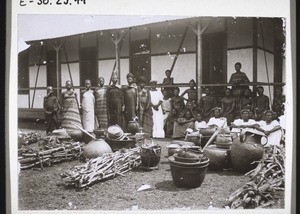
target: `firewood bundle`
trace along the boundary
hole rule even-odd
[[[18,150],[18,160],[21,165],[19,169],[39,168],[43,169],[45,166],[49,166],[54,164],[73,160],[80,157],[83,151],[83,147],[84,143],[78,142],[61,141],[61,142],[54,144],[52,140],[46,145],[40,146],[36,148],[35,147],[25,146]]]
[[[72,169],[65,173],[61,174],[61,177],[65,186],[72,186],[77,188],[81,188],[89,186],[97,182],[102,181],[113,178],[119,175],[124,176],[124,174],[134,168],[140,166],[141,162],[140,152],[140,148],[134,148],[132,149],[124,149],[117,151],[113,153],[107,153],[101,156],[94,158],[90,159],[87,163],[78,166],[74,166]]]
[[[231,209],[244,208],[262,208],[274,205],[274,193],[277,191],[284,191],[285,183],[285,152],[284,148],[277,146],[271,146],[266,148],[262,159],[258,163],[257,167],[244,175],[250,176],[251,180],[242,187],[237,190],[230,195],[227,200],[227,205],[231,207]]]

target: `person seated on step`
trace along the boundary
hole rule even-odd
[[[246,131],[254,131],[254,125],[258,123],[255,120],[251,119],[250,118],[250,110],[247,108],[241,110],[241,117],[240,119],[236,119],[231,123],[230,127],[232,128],[231,132],[234,132],[238,134],[243,130]]]
[[[278,121],[273,119],[274,114],[273,111],[269,110],[268,110],[264,112],[263,116],[263,120],[259,121],[255,126],[255,128],[259,131],[263,132],[264,134],[267,138],[266,146],[274,145],[279,146],[280,146],[280,144],[282,133],[282,129]]]
[[[227,128],[227,121],[226,117],[222,117],[220,116],[221,114],[221,108],[217,107],[216,106],[213,110],[214,116],[209,119],[208,124],[207,122],[208,127],[213,128]]]

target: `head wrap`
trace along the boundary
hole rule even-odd
[[[174,90],[178,90],[176,91],[180,92],[180,88],[178,87],[174,87],[173,91]]]
[[[263,86],[257,86],[257,89],[262,88],[260,89],[264,90]]]
[[[150,83],[153,84],[157,84],[157,81],[155,80],[151,80]]]
[[[147,81],[146,77],[142,76],[139,78],[139,82],[143,82],[146,83]]]
[[[250,113],[250,110],[247,108],[245,108],[241,110],[241,113],[246,112]]]
[[[221,112],[221,108],[220,107],[216,107],[212,109],[213,111],[218,110],[220,112]]]
[[[85,84],[89,82],[90,84],[91,82],[91,80],[87,79],[85,80]]]
[[[196,83],[194,79],[191,79],[189,83],[191,83],[192,81],[192,83],[196,84]]]
[[[127,78],[129,78],[130,77],[134,79],[134,74],[132,73],[128,73],[126,77]]]

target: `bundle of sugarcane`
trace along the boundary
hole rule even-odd
[[[65,173],[61,174],[61,177],[65,186],[73,186],[77,188],[81,188],[89,186],[97,182],[102,181],[113,178],[119,175],[124,176],[124,174],[134,168],[138,167],[141,163],[140,152],[140,148],[139,147],[131,149],[122,149],[117,151],[113,153],[106,153],[101,156],[94,158],[90,159],[87,163],[78,166],[74,166],[72,169]]]
[[[38,142],[41,137],[41,135],[39,133],[35,132],[27,132],[20,130],[18,133],[18,143],[21,145],[26,145]]]
[[[18,150],[18,160],[21,164],[20,169],[27,169],[35,167],[42,168],[43,170],[44,166],[49,166],[56,163],[62,163],[60,162],[70,161],[80,157],[83,151],[83,147],[84,143],[76,142],[63,141],[59,144],[48,146],[43,145],[43,147],[33,148],[29,146],[25,146]]]
[[[262,208],[274,205],[274,193],[277,191],[283,191],[285,186],[285,152],[284,148],[277,146],[271,146],[266,148],[262,159],[258,163],[257,167],[244,175],[250,176],[251,180],[242,187],[237,190],[230,195],[227,200],[227,205],[233,209],[240,208]]]

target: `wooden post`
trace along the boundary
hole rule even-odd
[[[38,64],[37,72],[35,82],[34,90],[32,99],[32,103],[31,108],[33,108],[35,96],[37,83],[40,69],[42,58],[43,54],[43,50],[44,46],[42,45],[41,49],[40,56]],[[30,94],[30,89],[29,91],[29,96]]]
[[[197,43],[196,62],[196,75],[197,93],[197,103],[199,103],[202,95],[202,88],[201,90],[202,84],[202,74],[203,70],[202,61],[202,34],[207,30],[210,25],[214,20],[214,18],[211,18],[208,23],[207,25],[202,28],[202,25],[201,20],[198,20],[196,30],[194,26],[190,24],[189,26],[193,32],[197,35]]]
[[[257,66],[258,68],[257,61],[257,54],[258,38],[258,22],[257,18],[253,18],[253,82],[256,83],[257,83]],[[256,94],[256,85],[253,86],[253,92],[255,96]]]
[[[111,39],[115,45],[116,59],[116,67],[118,70],[118,81],[120,84],[120,63],[119,48],[119,44],[120,42],[123,38],[125,34],[123,34],[120,36],[119,37],[117,33],[113,34],[115,35],[112,35]]]
[[[73,81],[72,77],[69,63],[67,54],[65,48],[65,46],[63,46],[62,50],[64,53],[67,64],[69,74],[71,83],[73,84],[71,85],[75,85],[73,83]]]
[[[201,91],[202,83],[202,71],[203,73],[202,64],[202,40],[201,25],[201,21],[198,21],[197,24],[197,68],[197,73],[196,71],[197,77],[197,91],[198,97],[197,103],[199,103],[202,95],[202,89]]]
[[[120,82],[120,63],[119,48],[119,43],[117,42],[115,42],[115,46],[116,58],[116,66],[117,70],[118,74],[117,72],[118,78],[118,82]]]
[[[61,79],[61,71],[60,54],[60,50],[62,46],[63,42],[59,41],[54,43],[54,48],[56,52],[56,87],[57,85],[56,89],[57,93],[56,96],[59,97],[60,95],[59,91]]]
[[[171,74],[175,66],[176,62],[177,61],[180,50],[184,41],[188,30],[188,26],[187,25],[184,31],[183,35],[178,48],[175,56],[174,60],[170,69],[171,72]]]

